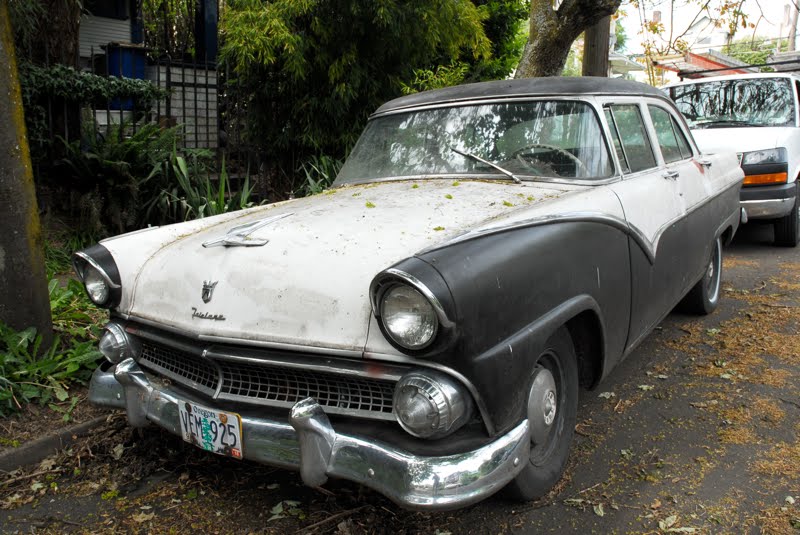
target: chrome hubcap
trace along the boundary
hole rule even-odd
[[[529,422],[532,444],[541,444],[545,443],[550,432],[551,427],[555,420],[557,412],[558,402],[557,390],[555,380],[551,372],[545,368],[538,368],[534,374],[528,401],[527,413]]]
[[[555,392],[551,390],[545,394],[544,411],[544,421],[547,426],[551,425],[555,417],[556,409],[556,399]]]

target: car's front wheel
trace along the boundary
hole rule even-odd
[[[507,491],[511,498],[527,501],[544,496],[559,480],[565,470],[576,423],[578,396],[578,372],[576,352],[567,328],[561,327],[549,338],[534,367],[528,399],[527,416],[529,423],[531,446],[530,455],[523,469],[507,487]]]
[[[782,218],[775,220],[773,224],[774,232],[774,241],[775,245],[786,247],[796,247],[800,239],[800,199],[797,199],[800,195],[796,195],[794,205],[791,212]]]
[[[720,237],[717,237],[712,246],[711,256],[705,269],[704,275],[686,296],[683,302],[688,312],[701,315],[706,315],[711,313],[717,308],[719,301],[722,266],[722,241]]]

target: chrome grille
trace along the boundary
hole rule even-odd
[[[143,340],[143,349],[139,362],[143,366],[174,381],[199,390],[207,395],[217,399],[279,407],[290,407],[302,399],[313,397],[328,413],[354,415],[380,419],[393,420],[392,398],[395,384],[393,380],[278,366],[271,362],[264,364],[231,360],[213,360],[188,351],[175,348],[148,340]]]
[[[261,399],[289,405],[311,396],[323,407],[344,409],[350,411],[364,411],[391,414],[394,382],[342,375],[262,366],[240,363],[220,362],[223,380],[219,398],[244,399]]]
[[[219,381],[219,374],[214,365],[197,355],[158,344],[148,343],[143,344],[140,360],[141,364],[169,378],[199,389],[208,395],[214,395]]]

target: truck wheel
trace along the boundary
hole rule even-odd
[[[684,298],[683,305],[687,312],[700,315],[707,315],[714,311],[718,305],[722,266],[722,249],[721,238],[717,237],[713,244],[710,258],[703,276]]]
[[[793,247],[797,246],[800,236],[800,204],[796,195],[795,202],[792,211],[785,216],[774,221],[774,242],[776,246]]]
[[[576,423],[578,396],[578,372],[576,352],[567,328],[561,326],[548,340],[534,367],[527,407],[531,445],[530,455],[523,469],[506,488],[507,494],[515,500],[528,501],[544,496],[560,479],[565,469]]]

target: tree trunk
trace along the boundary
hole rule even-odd
[[[514,77],[519,78],[546,76],[557,76],[561,74],[572,44],[581,33],[604,17],[612,15],[619,7],[621,0],[564,0],[556,11],[552,6],[552,0],[531,0],[530,33],[521,60]]]
[[[0,115],[6,123],[0,130],[0,244],[0,321],[18,330],[33,326],[43,337],[41,351],[49,347],[53,338],[48,291],[44,265],[43,244],[23,115],[23,111],[15,58],[13,39],[8,12],[7,0],[0,0]]]
[[[791,9],[790,22],[787,51],[796,51],[796,38],[798,19],[798,9],[795,4],[790,4],[788,9]]]
[[[603,17],[598,23],[588,28],[585,33],[584,42],[584,50],[582,68],[582,76],[588,76],[609,77],[609,49],[610,27],[610,17]]]

